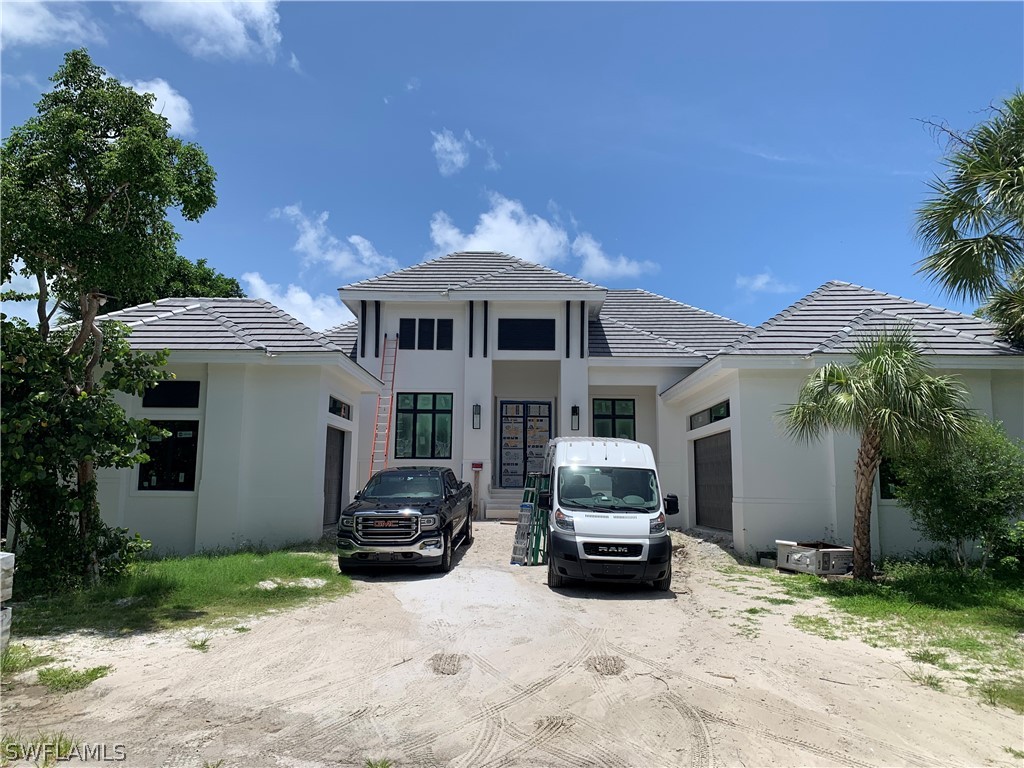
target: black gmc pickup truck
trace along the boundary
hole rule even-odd
[[[340,569],[379,565],[402,565],[431,567],[442,573],[452,570],[454,548],[472,542],[472,489],[469,483],[459,481],[451,469],[436,467],[402,467],[386,469],[374,474],[352,503],[343,510],[338,525],[338,560]]]

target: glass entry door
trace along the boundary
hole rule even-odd
[[[544,450],[551,435],[551,415],[552,403],[548,401],[500,401],[500,487],[523,487],[528,473],[543,471]]]

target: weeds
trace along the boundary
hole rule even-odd
[[[909,672],[901,667],[898,667],[909,680],[937,691],[944,691],[944,685],[940,677],[931,673],[926,673],[920,670]]]
[[[7,766],[11,760],[30,760],[38,766],[51,767],[58,761],[68,760],[77,749],[79,742],[63,731],[47,733],[40,732],[35,738],[28,740],[19,735],[6,734],[0,737],[0,765]]]
[[[39,682],[46,686],[51,693],[65,693],[85,688],[94,681],[108,675],[112,667],[108,666],[99,666],[80,671],[76,671],[68,667],[54,667],[40,670],[37,674]]]
[[[834,622],[828,618],[823,616],[803,615],[796,615],[791,620],[792,624],[803,631],[817,636],[827,640],[834,640],[845,639],[845,635],[839,631]]]
[[[232,628],[237,633],[245,633],[251,631],[250,627],[242,625]]]
[[[393,768],[393,763],[387,759],[367,759],[364,765],[364,768]]]
[[[187,643],[189,648],[205,653],[209,650],[209,646],[210,636],[200,636],[202,637],[188,638]]]
[[[1004,706],[1019,714],[1024,714],[1024,679],[1016,679],[1006,682],[988,681],[980,684],[977,689],[979,695],[984,702],[992,706]]]
[[[938,666],[946,661],[946,654],[930,649],[917,649],[919,650],[908,651],[907,654],[912,661],[919,663],[924,663]]]
[[[55,657],[47,655],[35,655],[26,644],[11,644],[0,656],[0,675],[6,681],[9,677],[20,673],[32,668],[53,662]]]
[[[1003,746],[1003,750],[1015,758],[1019,760],[1024,760],[1024,750],[1015,749],[1015,748],[1007,746]]]

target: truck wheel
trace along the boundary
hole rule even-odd
[[[473,511],[471,508],[468,513],[464,531],[465,543],[468,546],[472,544],[474,539],[473,524]]]
[[[566,579],[556,571],[553,561],[549,555],[548,562],[547,585],[551,588],[562,588],[565,584]]]
[[[659,591],[667,591],[670,589],[672,578],[671,566],[665,578],[657,579],[652,582],[654,588]]]
[[[436,567],[436,572],[441,573],[447,573],[451,571],[453,566],[453,559],[452,536],[450,531],[446,529],[442,534],[443,552],[441,561]]]

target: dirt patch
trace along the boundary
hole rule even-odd
[[[602,655],[600,656],[592,656],[587,659],[585,663],[586,668],[598,674],[606,676],[616,676],[622,673],[626,667],[625,661],[620,656],[610,655]]]
[[[435,674],[440,675],[456,675],[461,671],[462,665],[463,655],[459,654],[443,653],[436,653],[429,659],[430,667]]]
[[[851,639],[830,640],[805,633],[792,624],[795,616],[832,617],[824,600],[789,600],[778,586],[737,566],[727,542],[673,533],[673,588],[669,593],[617,584],[549,590],[544,567],[509,567],[514,526],[478,523],[474,545],[459,550],[454,570],[442,576],[409,569],[356,575],[351,595],[244,620],[249,632],[234,632],[237,622],[198,628],[211,638],[206,654],[191,650],[182,631],[115,636],[81,633],[28,641],[34,652],[52,654],[74,669],[113,665],[111,675],[67,696],[42,695],[31,671],[22,674],[0,702],[5,732],[63,731],[82,743],[126,744],[128,766],[303,766],[365,765],[369,756],[399,766],[443,765],[455,768],[601,765],[614,768],[684,765],[699,768],[769,765],[926,766],[941,765],[1014,765],[1005,748],[1020,744],[1020,718],[1008,710],[982,705],[962,692],[939,692],[911,681],[901,670],[906,655]]]

